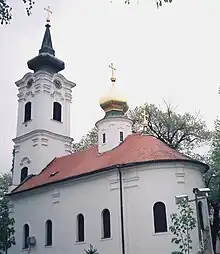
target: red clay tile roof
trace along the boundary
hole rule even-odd
[[[103,170],[112,166],[153,161],[173,161],[179,160],[194,161],[189,157],[182,154],[166,145],[155,137],[146,135],[134,134],[127,137],[119,146],[112,150],[101,154],[98,153],[98,147],[96,146],[84,151],[80,151],[70,155],[56,158],[38,175],[32,177],[15,189],[12,194],[41,186],[47,184],[82,175]]]

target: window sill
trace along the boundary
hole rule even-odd
[[[86,242],[84,241],[76,241],[75,244],[76,245],[86,244]]]
[[[112,237],[108,238],[102,238],[99,240],[104,241],[112,240]]]
[[[160,232],[158,233],[154,233],[151,235],[155,236],[168,235],[171,233],[169,232]]]
[[[55,119],[52,119],[50,120],[58,123],[63,124],[63,122],[61,121],[59,121]]]
[[[22,123],[26,126],[28,125],[26,124],[28,124],[33,121],[32,120],[32,119],[29,120]]]
[[[46,245],[43,247],[48,248],[52,248],[52,245]]]
[[[22,248],[22,252],[27,251],[29,251],[29,248]]]

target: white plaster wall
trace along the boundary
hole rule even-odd
[[[70,137],[70,106],[72,98],[72,88],[76,85],[60,74],[55,74],[53,75],[44,71],[39,71],[35,73],[28,73],[20,80],[16,82],[19,91],[18,96],[18,107],[17,130],[16,138],[14,139],[15,147],[15,160],[13,178],[13,185],[16,185],[20,183],[20,171],[24,166],[28,166],[29,170],[29,174],[37,174],[52,160],[56,157],[70,154],[72,140]],[[53,102],[59,102],[62,106],[62,117],[61,122],[52,119],[53,117]],[[30,101],[32,103],[31,120],[24,123],[24,116],[25,104]],[[54,82],[55,79],[59,80],[62,85],[61,89],[56,88]],[[29,79],[33,79],[33,85],[29,88],[26,86]],[[21,165],[21,163],[24,158],[28,158],[28,165]]]
[[[99,153],[102,153],[111,150],[116,147],[121,143],[120,140],[120,133],[122,130],[125,139],[128,135],[132,134],[132,121],[129,119],[125,117],[107,117],[97,122],[96,125],[98,129],[98,145]],[[106,137],[106,141],[107,142],[103,143],[103,133],[105,133]]]
[[[193,187],[203,187],[202,173],[193,166],[173,163],[174,164],[158,164],[140,167],[138,170],[128,171],[123,177],[128,179],[124,184],[125,190],[124,197],[126,228],[127,250],[126,254],[131,254],[135,253],[142,254],[150,253],[157,254],[168,254],[179,249],[175,247],[175,244],[171,244],[172,234],[171,232],[154,234],[153,209],[153,205],[157,202],[162,201],[166,206],[168,224],[168,229],[171,224],[170,218],[170,214],[177,211],[177,207],[175,203],[175,196],[178,195],[187,194],[191,198],[193,198]],[[193,234],[194,243],[193,254],[196,254],[198,250],[197,245],[198,241],[196,229]]]
[[[17,86],[19,87],[18,102],[18,111],[17,128],[17,132],[16,136],[20,136],[25,134],[33,130],[39,129],[43,129],[62,135],[66,136],[70,136],[70,108],[72,97],[72,89],[75,85],[75,84],[67,80],[60,74],[56,74],[53,76],[46,72],[40,71],[33,74],[29,73],[24,76],[24,78],[16,82]],[[52,120],[53,116],[53,102],[59,102],[62,106],[62,115],[61,122]],[[30,101],[32,104],[32,117],[31,121],[24,123],[24,114],[25,104]],[[55,78],[61,81],[62,85],[62,89],[57,89],[53,82]],[[27,88],[27,82],[29,78],[33,78],[34,82],[31,88]]]
[[[13,174],[13,185],[17,185],[20,183],[20,179],[21,169],[26,166],[28,167],[28,174],[37,174],[46,167],[47,164],[51,162],[54,158],[66,155],[71,154],[71,149],[72,139],[67,137],[63,137],[57,136],[43,131],[41,132],[37,132],[33,134],[28,134],[26,138],[22,140],[15,140],[15,160]]]
[[[119,203],[119,192],[114,190],[110,190],[110,180],[114,174],[100,177],[99,176],[88,179],[77,181],[73,181],[68,184],[57,185],[56,189],[52,188],[45,189],[41,193],[38,191],[30,193],[29,196],[24,195],[13,201],[12,215],[15,217],[15,230],[16,246],[13,246],[9,251],[10,254],[28,253],[28,251],[22,251],[22,230],[25,223],[30,224],[30,235],[35,236],[37,240],[37,244],[36,248],[32,249],[30,253],[43,254],[58,254],[63,253],[67,254],[80,253],[84,253],[84,249],[88,248],[90,243],[98,247],[99,253],[112,254],[112,253],[119,254],[121,249],[120,240],[120,232],[119,216],[120,212]],[[112,239],[101,240],[101,213],[107,207],[111,213],[111,221]],[[76,243],[76,218],[78,213],[83,213],[85,221],[85,243]],[[45,243],[45,220],[51,219],[53,223],[53,247],[44,247]],[[53,195],[57,197],[59,192],[60,197],[53,198]]]
[[[13,206],[13,214],[16,222],[15,226],[16,232],[16,246],[10,249],[9,254],[17,254],[22,253],[22,228],[25,223],[29,223],[31,227],[31,235],[37,237],[37,247],[30,251],[31,253],[42,254],[52,253],[54,254],[63,253],[67,254],[78,253],[84,253],[84,249],[90,244],[95,245],[100,253],[111,254],[109,253],[121,254],[121,243],[119,193],[119,187],[118,174],[115,172],[108,172],[95,177],[88,177],[83,180],[74,181],[64,184],[57,184],[56,187],[30,192],[12,200]],[[175,195],[187,194],[192,198],[192,189],[195,187],[203,187],[202,175],[196,166],[189,164],[174,164],[167,163],[165,164],[154,164],[123,170],[124,208],[125,214],[125,240],[126,254],[144,254],[148,253],[159,254],[168,254],[177,249],[171,242],[172,235],[170,232],[166,233],[154,234],[153,217],[152,207],[155,202],[161,201],[166,204],[168,223],[168,228],[170,225],[169,215],[176,211]],[[101,212],[104,208],[108,208],[111,212],[112,232],[112,239],[106,240],[101,240]],[[83,213],[85,217],[85,243],[77,244],[75,240],[76,238],[76,217],[78,213]],[[45,227],[44,222],[50,218],[53,222],[53,247],[44,247],[45,239],[44,231]],[[194,246],[192,254],[197,254],[197,233],[196,229],[193,233]]]

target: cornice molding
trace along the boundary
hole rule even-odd
[[[13,139],[13,142],[17,144],[28,139],[34,139],[40,136],[43,136],[47,138],[57,139],[66,142],[73,142],[73,138],[66,136],[55,133],[45,130],[41,129],[37,129],[21,136],[17,137]]]

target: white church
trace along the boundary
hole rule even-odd
[[[60,73],[65,67],[64,62],[55,57],[50,31],[50,25],[46,23],[46,29],[39,54],[27,63],[30,70],[23,78],[16,82],[18,89],[18,106],[17,133],[14,139],[15,159],[13,174],[13,184],[10,191],[10,211],[15,220],[15,236],[16,244],[9,249],[10,254],[28,253],[39,254],[83,254],[90,244],[97,248],[99,254],[168,254],[178,250],[178,246],[170,242],[173,236],[169,229],[171,222],[170,215],[178,210],[174,196],[187,195],[190,199],[194,197],[193,188],[203,188],[203,173],[208,169],[207,165],[192,159],[172,149],[156,138],[147,134],[147,127],[140,133],[132,133],[132,121],[124,115],[128,109],[127,101],[117,93],[116,78],[112,75],[110,92],[100,99],[100,105],[104,112],[104,117],[96,122],[98,130],[98,144],[85,151],[74,152],[72,148],[73,140],[70,136],[70,124],[72,93],[76,84],[68,80]],[[203,199],[200,205],[200,217],[204,230],[209,226],[207,212],[207,201]],[[198,233],[196,229],[192,234],[193,242],[193,254],[199,251]]]

